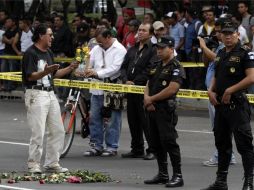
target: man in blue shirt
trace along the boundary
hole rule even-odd
[[[177,15],[173,12],[169,12],[166,16],[167,20],[168,20],[170,25],[169,30],[169,36],[173,38],[174,38],[175,42],[175,47],[174,47],[178,55],[178,59],[182,57],[183,52],[180,51],[183,50],[184,43],[185,31],[184,26],[180,24],[177,20]],[[180,60],[181,62],[181,59]]]
[[[199,51],[199,44],[197,38],[199,28],[202,24],[200,20],[197,17],[197,13],[194,9],[190,8],[186,10],[186,20],[188,25],[186,29],[184,47],[186,55],[186,61],[191,62],[200,62],[201,55]],[[196,90],[200,90],[205,89],[204,79],[205,77],[205,73],[204,69],[200,67],[195,67],[197,68],[190,68],[186,69],[187,81],[188,83],[190,83],[186,85],[191,89]]]

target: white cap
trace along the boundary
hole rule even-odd
[[[165,27],[163,22],[159,21],[155,21],[153,24],[153,28],[156,30],[161,29],[159,28],[164,28]]]

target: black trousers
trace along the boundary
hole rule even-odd
[[[232,151],[232,138],[233,134],[236,143],[236,147],[242,158],[243,167],[244,169],[245,175],[249,176],[253,174],[253,162],[254,156],[252,140],[253,140],[250,123],[250,108],[249,104],[246,100],[241,103],[228,105],[220,105],[215,107],[216,111],[215,112],[215,125],[214,130],[215,140],[215,144],[218,150],[218,171],[227,171],[230,163]]]
[[[175,127],[176,123],[175,121],[175,117],[177,117],[175,110],[171,111],[169,107],[156,107],[156,111],[154,112],[149,112],[149,130],[150,128],[152,147],[154,148],[156,156],[157,156],[158,163],[163,163],[167,162],[167,154],[168,152],[171,162],[171,164],[173,168],[173,173],[181,173],[181,159],[180,148],[176,141],[178,137],[177,131],[176,131]]]
[[[151,139],[150,134],[148,129],[147,120],[145,115],[145,111],[143,107],[143,102],[144,96],[141,94],[127,94],[127,118],[129,126],[131,137],[131,148],[133,153],[142,154],[144,153],[144,143],[143,132],[148,143],[148,147],[147,152],[153,152],[152,148],[151,147]]]

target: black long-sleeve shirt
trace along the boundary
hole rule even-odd
[[[139,48],[139,43],[129,49],[126,54],[121,68],[121,76],[124,84],[127,81],[132,81],[136,85],[146,85],[146,83],[148,79],[148,68],[158,59],[156,53],[156,49],[150,41],[148,43],[144,44],[144,46],[140,51]]]
[[[57,30],[54,30],[54,39],[52,43],[51,50],[52,50],[54,54],[63,53],[67,56],[74,56],[73,47],[73,35],[69,28],[65,25],[62,26],[62,27]]]

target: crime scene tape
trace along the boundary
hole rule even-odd
[[[18,60],[22,60],[22,57],[24,56],[18,56],[4,55],[0,55],[0,59],[11,59]],[[55,57],[54,60],[56,62],[61,62],[70,63],[75,59],[73,58],[65,58]]]
[[[113,91],[129,93],[143,94],[144,92],[144,86],[129,85],[121,84],[116,84],[99,82],[87,81],[76,80],[62,79],[54,79],[54,86],[71,87],[85,89],[91,89],[102,90]],[[176,96],[179,98],[183,98],[202,99],[208,99],[207,91],[195,90],[184,89],[180,89]],[[0,79],[7,80],[17,81],[21,82],[22,80],[21,76],[21,72],[15,72],[15,74],[11,73],[0,73]],[[254,103],[254,94],[247,94],[248,99],[250,103]]]
[[[193,62],[181,62],[181,65],[184,67],[203,67],[205,66],[204,63],[200,62],[195,63]],[[55,62],[59,62],[70,63],[75,59],[73,58],[65,58],[55,57],[54,60]],[[0,59],[10,59],[21,60],[22,58],[22,56],[18,56],[4,55],[0,55]]]

